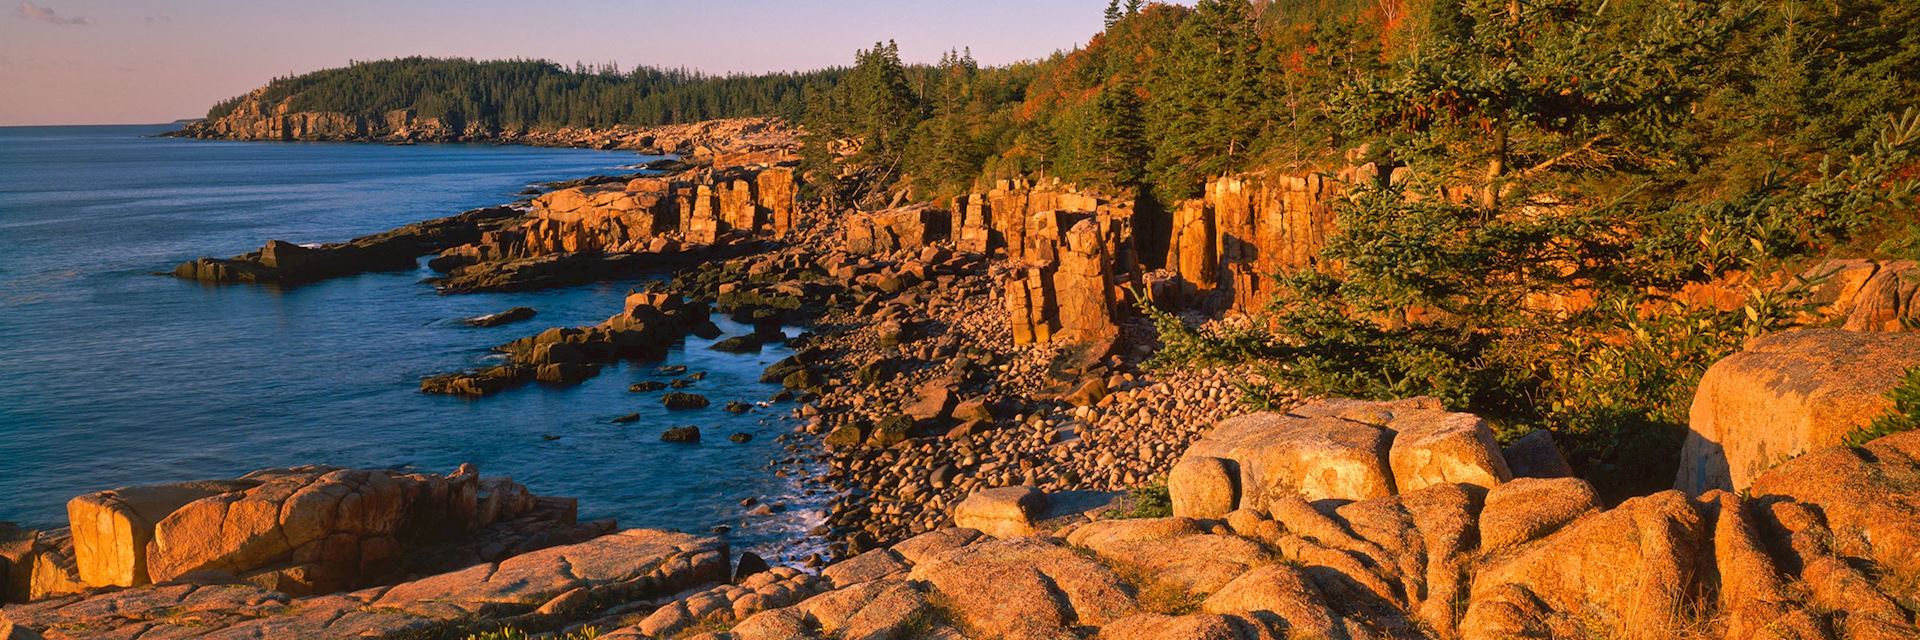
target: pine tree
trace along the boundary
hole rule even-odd
[[[1240,166],[1249,155],[1262,122],[1252,115],[1268,100],[1256,69],[1260,43],[1245,0],[1201,0],[1174,34],[1175,47],[1163,69],[1149,80],[1149,92],[1155,98],[1146,111],[1146,123],[1151,149],[1149,175],[1156,193],[1165,201],[1177,201],[1197,193],[1206,179]]]

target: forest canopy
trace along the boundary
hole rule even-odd
[[[261,100],[272,105],[290,98],[292,111],[337,112],[376,118],[389,111],[412,108],[422,118],[438,118],[457,128],[475,124],[494,129],[655,125],[754,115],[798,117],[806,88],[832,86],[842,71],[836,68],[808,72],[713,76],[683,69],[665,69],[643,66],[622,73],[616,64],[563,66],[539,60],[474,61],[469,59],[412,57],[368,62],[272,80],[266,87]],[[207,112],[210,119],[230,113],[246,96],[240,96],[216,104]]]

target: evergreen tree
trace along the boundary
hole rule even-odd
[[[823,185],[835,190],[827,195],[832,202],[876,200],[901,177],[913,133],[925,116],[921,97],[912,90],[904,64],[899,59],[897,43],[886,42],[856,53],[856,64],[834,88],[810,101],[805,120],[808,127],[808,172]],[[866,181],[849,185],[838,179],[847,164],[861,169]],[[848,144],[856,150],[839,159],[830,148]]]
[[[1174,48],[1164,68],[1149,80],[1148,90],[1155,98],[1145,111],[1151,154],[1148,170],[1153,187],[1163,201],[1175,201],[1196,194],[1205,180],[1240,166],[1248,156],[1262,122],[1251,116],[1266,101],[1256,61],[1260,55],[1260,43],[1247,3],[1242,0],[1201,0],[1174,33]]]

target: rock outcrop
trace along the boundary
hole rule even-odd
[[[469,465],[449,475],[307,467],[262,470],[237,479],[129,487],[81,495],[68,503],[70,529],[12,537],[17,544],[5,546],[9,572],[25,570],[29,582],[25,597],[12,588],[8,600],[36,599],[102,587],[128,587],[209,576],[244,581],[294,595],[331,592],[381,582],[395,576],[461,567],[525,550],[577,541],[611,530],[611,523],[577,523],[572,500],[535,496],[507,478],[482,478]]]
[[[1263,501],[1204,518],[1110,519],[1099,514],[995,537],[964,527],[938,529],[852,557],[781,593],[791,604],[768,607],[752,596],[717,600],[706,591],[662,608],[672,627],[648,622],[614,631],[614,638],[661,637],[663,629],[699,640],[837,639],[895,637],[978,638],[1313,638],[1506,640],[1512,638],[1904,638],[1918,635],[1910,609],[1920,525],[1920,432],[1885,437],[1860,449],[1828,447],[1765,473],[1747,497],[1717,491],[1695,500],[1677,491],[1660,492],[1602,510],[1591,487],[1575,478],[1525,478],[1486,486],[1426,474],[1435,467],[1416,465],[1410,477],[1392,470],[1390,441],[1374,456],[1373,475],[1390,485],[1378,496],[1312,502],[1296,485],[1270,484]],[[1266,430],[1283,443],[1353,441],[1351,425],[1400,428],[1389,440],[1410,439],[1426,450],[1451,450],[1417,434],[1458,433],[1464,420],[1419,400],[1390,403],[1328,401],[1304,405],[1288,428]],[[696,634],[684,609],[710,612],[710,631]],[[1012,491],[971,497],[1002,505],[1018,503]],[[1323,468],[1325,478],[1350,472],[1339,464]],[[1324,486],[1365,485],[1322,480]]]
[[[1462,484],[1490,488],[1513,477],[1487,424],[1474,415],[1444,412],[1436,400],[1419,398],[1386,403],[1333,400],[1305,404],[1286,414],[1262,413],[1227,419],[1189,448],[1168,481],[1176,515],[1220,517],[1237,508],[1265,508],[1274,498],[1297,496],[1308,501],[1350,501],[1374,499],[1443,484]]]
[[[601,365],[620,359],[657,357],[690,332],[712,326],[708,305],[688,301],[676,294],[649,291],[628,293],[623,311],[596,326],[552,329],[494,347],[509,358],[506,364],[424,378],[420,390],[429,393],[469,396],[485,396],[534,381],[558,385],[576,384],[598,374]]]
[[[794,171],[787,167],[738,167],[725,170],[693,169],[674,174],[568,187],[537,196],[523,218],[487,231],[471,241],[442,250],[428,265],[447,275],[436,282],[443,292],[503,291],[569,284],[640,270],[689,265],[755,248],[752,238],[782,236],[795,225]]]
[[[459,637],[469,630],[514,626],[520,628],[555,628],[596,617],[615,607],[654,600],[728,581],[730,574],[727,546],[721,540],[678,533],[635,529],[563,546],[551,547],[395,585],[331,595],[300,597],[251,584],[215,581],[182,581],[82,596],[69,596],[0,608],[0,628],[13,625],[53,640],[149,637],[228,639],[251,638],[386,638]]]
[[[1208,183],[1205,197],[1172,205],[1170,229],[1149,239],[1135,234],[1133,201],[1103,198],[1049,181],[1002,180],[988,193],[963,196],[952,202],[951,227],[956,249],[981,253],[1004,251],[1009,263],[1005,278],[1006,305],[1017,343],[1047,342],[1057,338],[1086,342],[1112,332],[1114,310],[1127,287],[1144,287],[1152,302],[1168,309],[1195,308],[1211,312],[1258,309],[1272,296],[1271,274],[1311,268],[1335,227],[1333,205],[1355,181],[1384,182],[1387,176],[1372,164],[1345,169],[1336,176],[1247,174],[1218,178]],[[1164,268],[1148,273],[1141,254],[1149,255]]]
[[[1190,290],[1203,307],[1256,310],[1271,296],[1269,275],[1310,267],[1336,228],[1331,202],[1343,192],[1341,180],[1314,174],[1302,176],[1254,174],[1219,178],[1208,183],[1203,201],[1178,206],[1166,264],[1182,278],[1184,291]]]
[[[428,265],[446,276],[434,280],[442,292],[513,291],[566,285],[732,256],[756,247],[751,238],[780,238],[800,224],[796,180],[797,142],[790,128],[777,121],[748,119],[688,124],[623,134],[627,149],[656,145],[688,158],[664,163],[668,174],[616,178],[601,176],[552,185],[555,190],[511,207],[495,207],[423,222],[342,243],[305,246],[274,240],[260,251],[228,259],[203,258],[176,266],[172,275],[209,282],[300,283],[372,271],[413,269],[422,255],[435,255]],[[247,139],[377,139],[397,133],[335,114],[253,115],[246,102],[228,120],[190,125],[185,135]],[[425,135],[429,140],[466,139],[473,135],[441,132]]]
[[[1864,427],[1892,405],[1883,395],[1899,383],[1907,369],[1920,366],[1920,334],[1860,332],[1835,329],[1808,329],[1770,334],[1752,341],[1747,348],[1712,365],[1701,381],[1690,414],[1689,429],[1674,487],[1695,495],[1711,489],[1746,490],[1765,470],[1797,455],[1842,443],[1849,433]]]
[[[1913,331],[1920,326],[1920,264],[1913,261],[1834,260],[1823,263],[1808,271],[1808,275],[1826,281],[1815,289],[1816,301],[1824,304],[1825,316],[1844,318],[1843,327],[1850,330],[1888,332]]]
[[[1047,510],[1048,500],[1045,494],[1030,486],[1010,486],[980,491],[969,496],[954,507],[953,520],[957,526],[977,530],[990,536],[1001,538],[1028,536],[1035,533],[1034,523]]]
[[[958,197],[953,203],[949,224],[958,250],[981,253],[1003,251],[1009,262],[1003,274],[1004,305],[1016,344],[1043,343],[1055,340],[1089,343],[1111,340],[1118,333],[1114,314],[1124,286],[1138,283],[1140,269],[1132,231],[1134,203],[1084,193],[1050,180],[1037,183],[1025,180],[1001,180],[991,192]]]
[[[227,259],[202,258],[175,266],[171,273],[176,277],[207,282],[296,284],[375,271],[405,270],[415,268],[418,258],[479,240],[486,234],[521,214],[510,207],[491,207],[409,225],[342,243],[326,244],[310,247],[273,239],[259,251]]]

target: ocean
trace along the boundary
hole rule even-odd
[[[495,362],[491,346],[550,327],[594,324],[617,312],[633,280],[526,293],[441,296],[422,281],[429,269],[369,274],[295,287],[201,284],[155,274],[199,255],[224,257],[255,250],[269,238],[301,243],[336,241],[514,199],[531,183],[584,177],[650,159],[627,152],[474,145],[222,142],[151,137],[170,126],[0,127],[0,519],[35,527],[64,526],[66,501],[77,494],[128,485],[235,476],[254,469],[309,464],[446,472],[467,461],[489,476],[508,475],[539,494],[578,497],[582,518],[615,517],[624,526],[702,531],[727,524],[734,545],[778,557],[818,518],[793,480],[777,477],[768,462],[783,455],[774,437],[791,429],[782,404],[735,416],[721,408],[728,400],[765,401],[779,386],[758,382],[760,369],[789,354],[777,344],[748,356],[711,351],[710,341],[692,337],[663,361],[617,365],[582,385],[561,389],[530,386],[478,400],[426,395],[417,390],[421,377]],[[713,399],[706,410],[667,412],[654,394],[626,390],[668,363],[708,375],[688,389]],[[482,329],[465,326],[460,319],[515,307],[536,308],[533,321]],[[678,425],[699,425],[705,438],[698,445],[662,443],[660,432]],[[793,505],[777,517],[750,517],[739,501],[750,497]],[[728,336],[751,330],[716,317]],[[610,419],[638,411],[637,423],[615,425]],[[746,445],[727,440],[736,431],[754,435]]]

